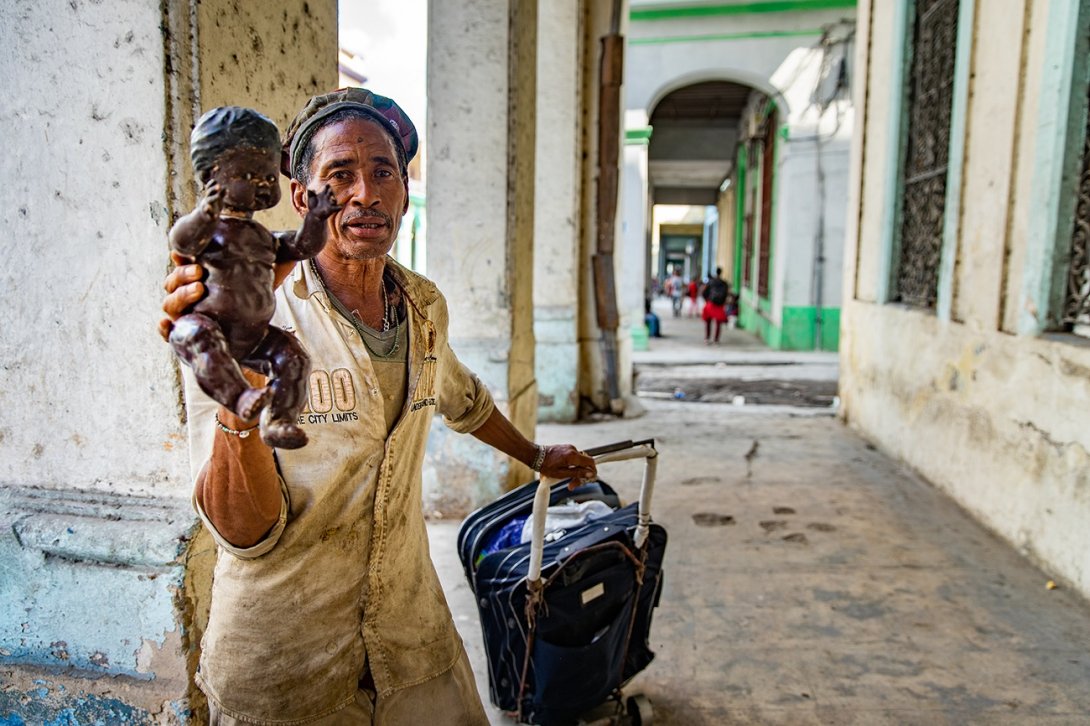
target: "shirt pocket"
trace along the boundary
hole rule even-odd
[[[421,368],[410,406],[410,412],[415,412],[428,407],[435,408],[437,404],[436,391],[436,381],[438,361],[435,352],[435,331],[430,321],[426,321],[424,335],[424,348]]]
[[[436,359],[432,357],[424,360],[419,380],[410,407],[410,412],[415,412],[425,408],[436,408],[437,400],[435,393],[435,375]]]

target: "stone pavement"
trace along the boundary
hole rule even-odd
[[[1049,577],[961,511],[954,502],[842,425],[830,408],[738,405],[644,398],[648,413],[639,418],[570,425],[540,425],[539,440],[591,446],[626,439],[655,438],[661,454],[653,515],[669,532],[664,589],[650,635],[657,658],[625,691],[651,698],[657,724],[685,726],[692,724],[1090,724],[1090,605],[1071,590],[1046,588]],[[454,550],[458,521],[431,522],[432,552],[487,704],[487,682],[477,611]],[[642,371],[672,356],[682,365],[700,358],[730,376],[732,356],[771,362],[769,376],[793,368],[781,360],[800,357],[765,352],[747,332],[731,331],[730,345],[704,348],[698,336],[667,338],[636,360]],[[605,466],[600,474],[630,502],[638,493],[641,464],[630,462]],[[821,354],[802,354],[803,361],[821,366]],[[490,707],[494,724],[513,723]],[[757,445],[749,472],[745,456]]]
[[[693,317],[671,318],[668,302],[661,298],[654,307],[661,319],[664,337],[649,339],[649,350],[633,352],[636,374],[634,386],[641,397],[667,399],[682,398],[687,401],[774,405],[830,406],[835,403],[838,373],[838,358],[835,352],[790,352],[769,350],[751,332],[723,327],[719,345],[705,345],[703,322]]]

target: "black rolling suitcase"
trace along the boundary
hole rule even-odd
[[[622,701],[620,688],[650,663],[654,656],[648,642],[653,609],[657,606],[662,584],[662,564],[667,537],[665,529],[649,520],[657,454],[653,441],[619,443],[587,451],[600,463],[642,458],[646,462],[640,501],[618,508],[615,490],[599,480],[570,491],[566,482],[529,482],[468,516],[457,536],[459,556],[477,601],[487,655],[491,700],[498,708],[517,714],[519,721],[536,724],[578,723],[581,716],[613,698],[616,706],[607,722],[650,723],[650,705],[642,696]],[[584,501],[595,498],[614,507],[611,513],[565,531],[549,533],[551,541],[545,542],[545,508],[569,501]],[[503,527],[517,526],[519,517],[534,520],[530,542],[492,549]]]

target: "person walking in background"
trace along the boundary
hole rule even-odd
[[[729,284],[721,278],[722,268],[717,267],[714,275],[708,279],[701,291],[701,295],[706,301],[701,315],[705,325],[705,344],[719,344],[722,324],[727,321],[726,305],[729,295]],[[711,329],[713,320],[715,324],[714,342],[711,335]]]
[[[672,303],[673,315],[676,318],[681,316],[683,295],[684,295],[684,282],[677,268],[674,267],[671,275],[666,282],[667,291],[671,298]]]
[[[691,278],[687,286],[687,293],[689,300],[689,317],[696,317],[697,306],[697,302],[700,286],[696,279],[697,278]]]

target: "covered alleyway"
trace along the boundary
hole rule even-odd
[[[643,397],[649,413],[641,418],[579,425],[542,425],[541,441],[574,441],[586,446],[655,436],[661,455],[654,516],[669,531],[664,590],[650,636],[657,658],[627,689],[651,697],[657,724],[1038,724],[1073,724],[1090,722],[1090,607],[1066,587],[1047,588],[1050,577],[963,512],[953,501],[844,426],[828,408],[742,406]],[[432,552],[487,703],[488,686],[476,607],[455,554],[457,520],[431,523]],[[693,321],[682,320],[677,335],[642,355],[643,364],[679,355],[691,361],[778,355],[739,339],[719,348],[702,346]],[[631,502],[639,487],[639,465],[613,464],[602,475]],[[770,377],[800,370],[798,366],[765,366]],[[749,476],[745,456],[758,443]],[[512,723],[491,708],[493,724]],[[739,369],[731,365],[718,367],[728,377]]]

